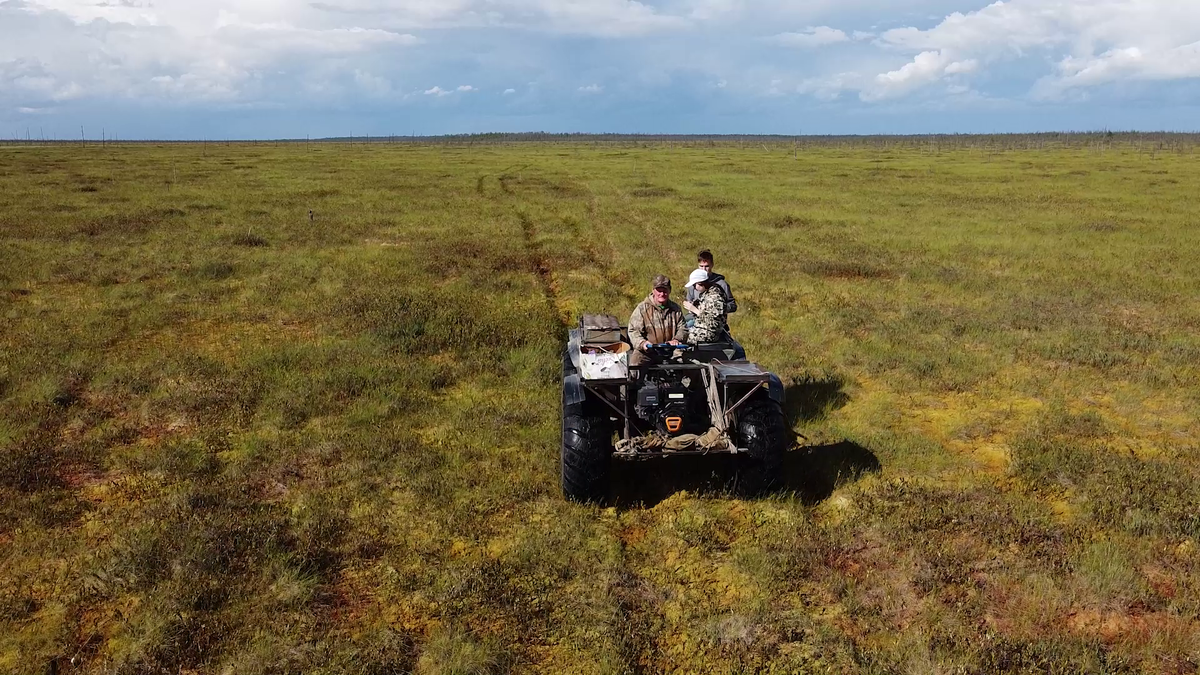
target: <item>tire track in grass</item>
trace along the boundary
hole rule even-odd
[[[529,166],[527,164],[519,166],[513,165],[501,171],[497,178],[501,191],[506,195],[512,195],[514,192],[508,183],[515,178],[519,178],[519,172]]]
[[[541,247],[538,237],[538,229],[531,216],[515,204],[513,210],[521,229],[522,243],[530,262],[530,270],[535,276],[537,283],[560,327],[565,329],[570,326],[572,317],[559,296],[552,268]],[[518,176],[509,172],[526,167],[507,167],[496,177],[504,197],[515,195],[507,182]],[[477,177],[476,190],[479,195],[498,201],[503,201],[496,195],[487,193],[485,183],[491,174],[483,174]]]
[[[575,315],[559,292],[559,280],[563,275],[554,268],[542,249],[539,239],[539,229],[532,216],[518,205],[513,205],[513,210],[521,227],[523,242],[531,261],[531,269],[539,280],[539,284],[564,330],[574,326]],[[610,280],[610,284],[626,301],[631,311],[642,298],[636,293],[628,290],[638,284],[632,283],[628,271],[614,266],[616,248],[607,235],[599,234],[595,238],[577,242],[578,247],[585,252],[603,279]],[[486,195],[498,201],[507,201],[511,198],[521,198],[507,182],[520,179],[520,175],[510,173],[511,167],[497,177],[502,190],[502,195]],[[588,187],[589,198],[588,215],[593,217],[597,209],[595,195]],[[480,185],[488,176],[479,177]]]
[[[617,247],[612,243],[611,228],[595,224],[599,208],[599,202],[595,193],[588,182],[568,176],[566,181],[582,184],[587,195],[585,206],[586,218],[589,222],[588,236],[582,236],[573,244],[581,251],[585,252],[588,259],[601,278],[609,281],[609,285],[618,291],[625,300],[630,311],[641,301],[642,296],[628,289],[640,285],[632,281],[629,271],[615,265]],[[507,180],[515,179],[520,183],[520,175],[507,174],[501,177]],[[511,187],[506,187],[506,195],[513,195]],[[577,235],[580,228],[576,226],[573,233]]]
[[[632,559],[634,554],[630,549],[644,532],[644,525],[638,522],[637,513],[618,514],[609,534],[617,541],[619,558],[607,591],[616,605],[618,644],[618,655],[625,667],[624,672],[636,675],[659,671],[655,666],[656,648],[663,621],[662,610],[655,605],[661,604],[661,598],[651,582],[637,572]]]
[[[609,528],[603,528],[601,537],[612,537],[620,551],[608,575],[610,581],[601,593],[606,593],[613,607],[613,623],[603,628],[613,636],[609,654],[615,657],[618,672],[634,675],[641,675],[647,672],[639,663],[647,652],[646,647],[637,637],[645,632],[640,629],[648,615],[644,610],[637,590],[646,586],[632,570],[626,557],[624,540]],[[484,175],[477,179],[477,191],[479,195],[510,208],[520,228],[521,244],[525,251],[528,267],[556,323],[555,329],[564,349],[567,333],[573,317],[560,296],[556,279],[556,271],[541,242],[538,225],[534,218],[523,206],[525,195],[515,193],[509,181],[520,181],[510,167],[495,177],[500,187],[499,192],[487,190],[486,181],[492,176]],[[565,504],[563,508],[577,508]]]
[[[557,289],[553,271],[542,250],[538,238],[537,228],[531,217],[525,211],[517,210],[516,215],[521,227],[523,243],[529,257],[531,269],[537,280],[540,288],[552,312],[557,319],[560,327],[564,332],[571,326],[571,312],[563,305]]]
[[[633,281],[628,270],[616,267],[615,263],[617,247],[612,242],[611,229],[593,225],[592,230],[594,237],[581,243],[582,247],[588,251],[589,257],[599,269],[602,278],[610,280],[610,285],[617,289],[626,300],[631,311],[643,298],[635,291],[631,292],[629,288],[635,288],[638,284]],[[584,184],[588,194],[588,201],[586,206],[587,218],[591,221],[597,220],[599,209],[599,200],[589,184],[585,180]],[[596,244],[603,242],[604,251]]]
[[[621,672],[636,675],[653,672],[658,627],[662,624],[661,610],[655,606],[656,593],[651,582],[636,571],[631,545],[638,540],[645,527],[635,513],[618,514],[603,531],[615,542],[618,553],[609,574],[606,592],[614,607],[614,624],[611,628],[616,636],[616,650]],[[487,175],[479,177],[477,184],[479,194],[510,205],[521,229],[522,243],[528,255],[530,268],[549,307],[558,320],[560,333],[564,341],[573,318],[562,302],[555,279],[556,271],[541,246],[538,225],[530,214],[514,201],[523,197],[515,192],[510,182],[520,180],[510,167],[497,176],[501,193],[488,193],[484,188]],[[628,292],[628,273],[614,266],[615,248],[606,236],[603,240],[611,255],[604,255],[590,242],[580,242],[606,279],[616,279],[618,290],[634,304],[640,300]],[[594,216],[597,210],[594,205],[588,208],[589,215]]]
[[[636,516],[626,518],[619,515],[607,530],[607,536],[613,536],[619,551],[606,592],[615,604],[616,623],[613,627],[617,636],[617,656],[622,665],[621,671],[633,675],[641,675],[652,671],[648,666],[654,658],[657,632],[655,626],[661,624],[660,610],[654,606],[655,591],[651,583],[636,572],[629,549],[629,542],[636,541],[643,527],[636,522]],[[555,280],[555,271],[543,251],[539,241],[537,224],[527,212],[514,205],[514,211],[521,228],[523,243],[529,255],[531,268],[548,303],[561,324],[561,334],[564,338],[573,318],[562,302]],[[596,261],[608,279],[612,279],[614,270],[607,256],[596,256]],[[514,196],[506,181],[500,180],[504,197]],[[502,178],[512,178],[507,172]],[[629,295],[622,287],[622,295]]]
[[[496,177],[502,193],[510,196],[513,192],[507,182],[519,176],[509,172],[518,171],[527,167],[529,165],[512,165],[502,170]],[[477,176],[476,187],[476,193],[481,196],[496,198],[495,195],[488,195],[486,188],[486,181],[493,176],[485,173]]]
[[[657,586],[652,578],[639,571],[639,563],[647,563],[646,550],[639,550],[658,517],[650,505],[655,501],[642,502],[634,496],[627,507],[618,507],[617,518],[610,524],[609,533],[617,542],[619,557],[609,592],[617,607],[620,656],[626,667],[625,672],[637,675],[666,671],[671,667],[661,650],[665,627],[668,623],[664,603],[669,592]],[[629,270],[616,265],[621,248],[614,243],[612,235],[617,226],[594,228],[600,236],[596,238],[609,253],[603,256],[593,242],[586,243],[600,271],[626,300],[631,311],[644,297],[637,289],[650,281],[633,279]],[[670,260],[669,252],[660,238],[652,235],[653,230],[642,213],[631,206],[624,207],[618,202],[612,210],[616,220],[633,224],[642,234],[641,238],[663,261]],[[615,466],[613,478],[618,481],[642,482],[644,467],[622,471]],[[598,220],[599,205],[593,193],[587,211],[589,219]],[[625,483],[624,488],[632,487],[632,483]]]
[[[664,621],[659,594],[652,582],[637,571],[633,546],[644,537],[647,524],[642,522],[643,511],[619,511],[607,530],[617,545],[618,557],[607,592],[616,605],[618,644],[618,655],[624,666],[623,672],[636,675],[658,672],[655,660],[661,627]],[[616,266],[618,247],[612,242],[611,229],[598,224],[600,204],[592,188],[585,182],[589,197],[586,210],[588,220],[593,223],[590,230],[596,234],[594,238],[581,243],[602,275],[626,300],[631,311],[641,300],[641,295],[629,289],[636,288],[628,270]]]
[[[629,193],[621,191],[621,196],[626,203],[623,208],[619,208],[619,214],[627,221],[635,224],[642,234],[642,240],[652,247],[658,258],[664,265],[676,257],[675,252],[666,245],[667,238],[663,236],[661,232],[652,227],[638,207],[630,203],[633,198]]]

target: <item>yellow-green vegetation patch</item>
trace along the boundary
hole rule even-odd
[[[1076,137],[847,140],[792,143],[157,145],[0,148],[0,595],[0,671],[19,673],[603,673],[1194,672],[1200,657],[1200,289],[1195,215],[1200,209],[1200,146],[1193,137]],[[751,358],[781,376],[797,445],[786,454],[781,493],[752,501],[734,496],[732,464],[717,457],[619,466],[615,506],[568,504],[558,490],[560,371],[565,332],[582,312],[628,316],[656,273],[672,276],[678,296],[701,248],[712,249],[740,304],[729,323]]]

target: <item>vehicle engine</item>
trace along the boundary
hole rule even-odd
[[[650,373],[637,391],[635,413],[642,420],[652,423],[659,432],[671,436],[693,433],[698,434],[707,431],[710,426],[710,414],[703,384],[695,378],[669,371]]]

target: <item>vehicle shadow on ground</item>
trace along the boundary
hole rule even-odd
[[[732,496],[737,494],[736,473],[738,458],[727,455],[666,457],[643,461],[616,461],[613,467],[609,503],[621,508],[651,508],[681,490],[712,496]],[[775,494],[790,495],[810,505],[824,501],[839,486],[882,468],[879,458],[869,449],[849,440],[817,445],[805,445],[798,437],[784,456],[782,476]],[[796,425],[822,419],[831,411],[845,406],[851,400],[844,390],[845,382],[839,376],[795,380],[786,387],[784,412],[790,429]]]
[[[664,457],[645,461],[616,461],[613,467],[609,503],[620,508],[650,508],[681,491],[717,497],[737,495],[736,477],[737,457],[726,455]],[[774,494],[792,496],[809,505],[817,504],[829,497],[838,486],[855,481],[864,474],[881,470],[881,462],[869,449],[849,440],[822,445],[793,447],[785,454],[781,482]]]
[[[840,409],[850,402],[850,397],[845,391],[845,380],[839,376],[827,375],[819,378],[795,378],[785,387],[784,412],[790,428],[800,423],[812,422],[823,419],[832,411]]]

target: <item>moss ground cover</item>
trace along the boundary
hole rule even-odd
[[[1047,143],[1016,150],[960,140],[954,143],[813,143],[800,148],[734,144],[188,145],[0,147],[0,672],[201,673],[1110,672],[1197,673],[1200,666],[1200,237],[1200,144]],[[557,493],[558,372],[564,328],[585,310],[628,316],[654,272],[684,279],[701,247],[711,248],[743,307],[730,321],[752,358],[784,377],[798,445],[788,456],[785,494],[748,502],[725,491],[730,466],[720,460],[620,467],[616,508],[572,506]]]

